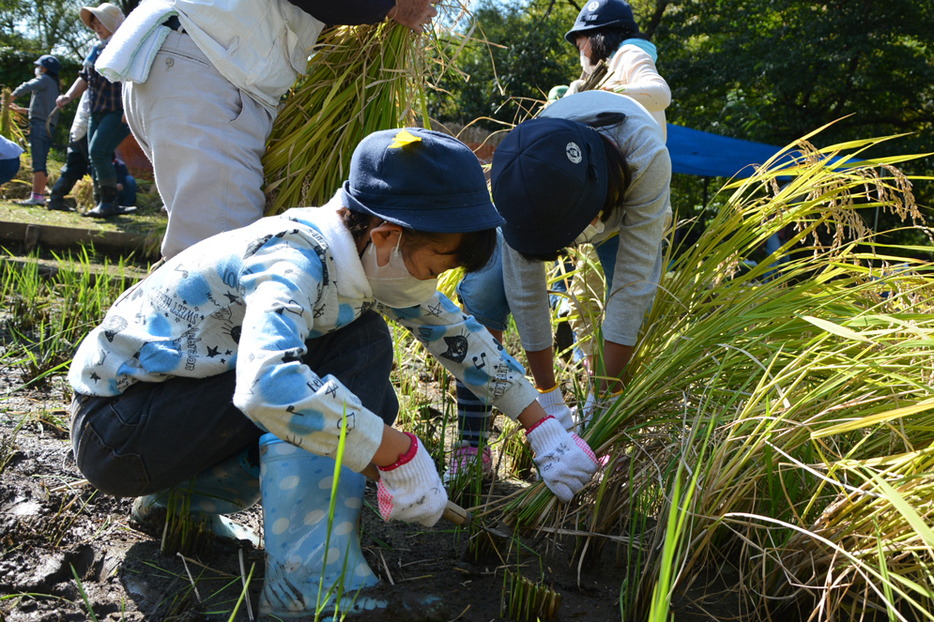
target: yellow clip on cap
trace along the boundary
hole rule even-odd
[[[403,129],[394,136],[393,140],[388,147],[389,149],[402,148],[416,142],[421,142],[421,137],[416,136],[404,129]]]

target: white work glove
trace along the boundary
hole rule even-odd
[[[532,427],[527,433],[527,437],[535,454],[534,462],[539,467],[539,471],[547,486],[561,501],[566,503],[589,482],[598,465],[595,455],[586,442],[575,434],[567,432],[554,417],[546,417]]]
[[[397,520],[431,526],[440,519],[447,503],[448,497],[434,463],[429,454],[415,435],[407,433],[413,441],[409,451],[402,455],[396,463],[387,467],[378,467],[381,476],[378,486],[378,502],[380,514],[386,521]]]
[[[556,383],[555,387],[547,391],[540,391],[537,400],[547,414],[552,416],[568,431],[574,431],[575,424],[571,409],[566,404],[559,386]]]

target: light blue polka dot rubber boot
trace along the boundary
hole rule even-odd
[[[140,523],[152,522],[157,508],[166,509],[173,494],[175,506],[188,502],[192,516],[200,520],[205,520],[216,537],[250,541],[255,547],[259,547],[259,537],[255,532],[227,518],[223,514],[232,514],[253,506],[260,500],[259,467],[250,463],[247,450],[224,460],[194,477],[170,489],[136,498],[133,505],[131,517]]]
[[[379,582],[362,555],[359,544],[358,521],[363,504],[366,477],[345,467],[341,470],[331,532],[328,540],[328,518],[335,464],[333,459],[316,455],[285,442],[269,433],[260,438],[261,483],[266,559],[265,580],[259,603],[260,614],[287,618],[314,615],[314,611],[353,613],[385,607],[387,602],[357,594],[360,589],[374,586]]]

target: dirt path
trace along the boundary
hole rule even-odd
[[[72,457],[61,389],[16,394],[0,402],[0,517],[0,622],[89,620],[229,620],[241,594],[238,546],[216,544],[210,554],[188,560],[162,555],[158,541],[130,526],[128,516],[132,499],[118,499],[100,494],[83,482]],[[495,556],[472,562],[468,556],[468,533],[440,523],[429,529],[382,521],[375,510],[375,486],[369,483],[364,514],[364,554],[381,583],[373,590],[390,602],[390,610],[369,619],[390,620],[460,620],[468,622],[499,620],[505,564]],[[556,620],[619,621],[618,592],[623,574],[613,561],[611,547],[606,547],[602,559],[584,565],[578,581],[577,568],[570,566],[574,541],[556,542],[522,536],[519,554],[501,551],[511,571],[545,583],[561,595],[562,601]],[[254,568],[249,594],[255,610],[264,571],[263,552],[243,543],[242,552],[246,569]],[[261,532],[261,512],[257,506],[236,516],[240,522]],[[241,603],[235,620],[247,620],[246,605]],[[686,606],[678,620],[713,618],[687,616],[692,607]],[[187,575],[196,578],[197,596]]]

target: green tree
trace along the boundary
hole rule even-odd
[[[3,0],[0,4],[0,45],[38,53],[52,53],[62,57],[81,58],[93,36],[92,32],[84,26],[79,17],[80,7],[90,3],[79,0]]]
[[[450,49],[461,49],[452,64],[436,82],[436,90],[429,105],[429,112],[438,120],[465,123],[482,118],[513,124],[528,116],[545,97],[552,86],[568,83],[580,73],[577,56],[564,38],[579,9],[570,3],[545,0],[506,4],[495,0],[482,0],[472,9],[471,23],[460,26],[444,41]],[[500,129],[497,123],[488,121],[480,124],[490,129]],[[466,44],[460,48],[465,33],[471,33]]]
[[[659,69],[672,87],[673,99],[668,121],[707,131],[783,146],[826,124],[835,124],[816,138],[820,146],[861,138],[909,133],[905,138],[878,145],[869,156],[934,152],[934,137],[931,132],[934,112],[934,12],[932,4],[898,0],[882,3],[871,0],[839,0],[825,3],[805,0],[684,0],[668,2],[657,1],[656,6],[664,5],[654,41],[659,49]],[[932,159],[923,159],[906,166],[909,173],[930,172]],[[929,184],[914,189],[921,202],[929,204],[933,195]],[[879,223],[887,228],[895,222]]]
[[[867,133],[917,131],[934,121],[934,9],[930,4],[899,0],[882,3],[865,0],[822,2],[795,0],[683,0],[665,14],[656,42],[660,49],[659,63],[673,88],[672,114],[688,125],[718,127],[721,133],[779,144],[790,142],[818,126],[843,118],[826,136],[865,137]],[[930,137],[919,137],[929,144]]]

